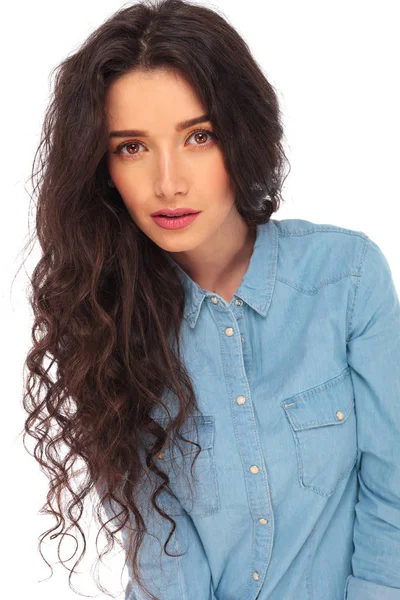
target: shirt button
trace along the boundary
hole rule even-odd
[[[243,342],[244,341],[244,337],[241,337],[241,341]]]
[[[243,305],[243,301],[241,299],[237,299],[235,302],[236,306],[241,306]]]
[[[250,469],[251,473],[256,474],[259,472],[259,468],[255,465],[251,466]]]
[[[242,405],[244,404],[246,400],[244,396],[240,395],[238,397],[237,395],[236,401],[238,405]]]
[[[231,336],[234,335],[234,331],[233,328],[229,327],[225,329],[225,333],[227,336]]]
[[[259,521],[262,525],[263,523],[263,525],[268,523],[268,520],[264,518],[260,518]]]
[[[211,302],[214,304],[218,304],[218,298],[217,298],[214,296],[211,297]]]
[[[344,415],[341,411],[337,411],[336,414],[336,415],[339,420],[343,420],[344,419]]]
[[[259,576],[258,572],[255,571],[253,574],[253,578],[256,580],[260,579],[259,578]]]
[[[162,459],[164,456],[164,452],[162,451],[158,453],[158,458]]]

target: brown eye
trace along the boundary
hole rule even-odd
[[[214,143],[211,141],[208,142],[204,139],[208,137],[213,139],[213,141],[216,137],[214,133],[208,130],[203,130],[199,129],[194,131],[190,134],[188,139],[192,138],[193,137],[200,142],[195,144],[195,145],[202,146],[209,146],[207,145]]]
[[[207,138],[207,134],[202,132],[195,134],[195,138],[199,139],[200,136],[200,141],[204,141],[205,138]]]
[[[136,143],[130,143],[129,145],[128,143],[126,147],[129,151],[129,148],[132,148],[132,146],[136,146],[137,148],[138,144]],[[131,154],[137,154],[137,152],[128,152]]]
[[[195,144],[188,144],[200,147],[207,147],[213,144],[216,137],[214,133],[208,130],[201,129],[197,129],[192,131],[186,141],[191,138],[195,138],[196,142]],[[130,158],[137,158],[135,157],[142,153],[134,150],[139,148],[140,146],[144,147],[142,143],[135,141],[137,142],[126,142],[120,145],[117,149],[112,152],[115,154],[121,154]],[[210,138],[208,142],[206,138]],[[124,150],[128,150],[125,152]]]
[[[121,144],[113,153],[117,154],[121,154],[133,156],[135,156],[140,153],[138,152],[122,152],[122,150],[134,147],[142,146],[143,145],[138,142],[126,142],[128,143]]]

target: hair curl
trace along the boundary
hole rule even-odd
[[[85,553],[85,536],[79,524],[85,499],[92,490],[102,491],[95,511],[107,538],[107,551],[114,546],[119,530],[131,533],[125,549],[135,577],[142,589],[146,591],[137,566],[138,551],[147,529],[137,491],[146,471],[153,474],[158,485],[147,502],[172,524],[170,534],[162,549],[168,554],[167,545],[176,527],[175,520],[157,505],[157,497],[168,490],[169,476],[157,467],[153,458],[169,443],[184,439],[180,428],[198,409],[192,382],[181,358],[179,336],[184,306],[184,291],[178,276],[161,249],[135,225],[117,190],[107,186],[107,126],[104,101],[109,84],[132,70],[175,69],[185,77],[209,112],[234,190],[237,210],[250,228],[266,222],[279,207],[287,160],[282,146],[283,130],[277,95],[252,56],[246,43],[221,15],[208,8],[179,0],[139,2],[116,12],[90,35],[80,48],[58,65],[53,93],[45,114],[39,146],[36,150],[31,178],[37,198],[36,233],[43,251],[30,279],[30,304],[33,309],[32,345],[24,364],[28,370],[22,403],[28,415],[23,430],[36,440],[34,457],[50,480],[47,500],[40,512],[53,514],[57,523],[40,537],[39,551],[45,537],[62,539],[74,525],[83,537],[84,548],[68,579]],[[177,397],[179,410],[165,431],[151,418],[152,410],[165,405],[165,392]],[[100,509],[113,500],[120,508],[120,526],[114,531],[102,521]],[[84,473],[84,479],[78,483],[77,473]],[[40,167],[34,172],[37,159]]]

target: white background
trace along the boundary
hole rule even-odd
[[[283,192],[286,201],[273,219],[302,218],[319,223],[330,223],[365,232],[379,245],[389,261],[397,290],[400,291],[399,214],[399,165],[400,111],[399,76],[400,38],[398,34],[397,1],[337,0],[333,1],[263,0],[214,0],[213,4],[197,1],[221,11],[246,40],[254,56],[278,92],[284,117],[286,148],[291,167]],[[17,273],[23,257],[20,253],[30,227],[35,228],[34,214],[28,214],[30,189],[27,183],[51,86],[50,71],[69,54],[76,50],[89,34],[124,3],[114,0],[70,0],[66,3],[43,0],[3,3],[0,14],[1,30],[1,178],[2,195],[1,255],[2,383],[2,486],[1,503],[3,552],[2,597],[7,599],[64,600],[80,598],[68,586],[68,571],[56,563],[56,542],[44,545],[45,556],[54,566],[53,578],[38,584],[51,574],[37,551],[38,536],[54,524],[54,520],[38,514],[47,494],[47,480],[35,461],[23,448],[20,434],[26,415],[22,408],[22,364],[31,345],[30,332],[32,319],[26,298],[27,277],[24,268]],[[100,573],[101,579],[115,594],[127,583],[126,572],[120,580],[123,557],[121,553],[108,558]],[[95,596],[98,592],[90,576],[90,568],[95,558],[94,535],[91,531],[86,557],[78,569],[83,575],[72,580],[79,591]],[[26,268],[30,274],[39,257],[37,245],[27,261]]]

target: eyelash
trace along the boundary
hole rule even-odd
[[[117,147],[118,148],[112,152],[115,154],[122,154],[122,150],[126,147],[132,144],[140,145],[144,146],[145,145],[137,141],[130,141],[124,143]],[[186,141],[196,133],[205,133],[211,137],[214,141],[216,139],[216,135],[212,132],[208,130],[204,129],[194,129],[189,135]],[[204,144],[194,144],[200,147],[208,147],[213,142],[207,142]],[[135,153],[137,154],[125,155],[129,158],[136,158],[141,153]]]

